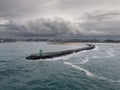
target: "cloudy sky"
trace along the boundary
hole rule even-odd
[[[98,38],[115,38],[120,39],[120,0],[0,0],[0,37],[11,37],[15,38],[26,37],[55,37],[59,38],[63,37],[80,38],[84,37],[93,38],[91,37]]]

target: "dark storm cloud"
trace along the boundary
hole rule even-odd
[[[83,28],[81,29],[80,25],[82,24],[78,23],[74,23],[63,19],[58,17],[56,17],[51,19],[47,18],[43,18],[32,21],[29,21],[23,24],[19,24],[15,22],[11,21],[8,23],[1,26],[4,29],[1,29],[0,34],[2,34],[6,32],[6,34],[11,34],[11,33],[15,35],[21,35],[24,36],[22,35],[32,36],[30,35],[36,36],[34,35],[38,36],[49,37],[49,36],[62,38],[69,37],[74,37],[89,36],[100,35],[98,36],[106,35],[106,33],[100,31],[94,30],[90,30]],[[83,23],[83,26],[87,24],[85,24]],[[88,26],[84,26],[86,27]]]
[[[61,18],[56,17],[56,18],[51,19],[43,18],[32,21],[29,21],[23,24],[18,24],[14,22],[11,21],[8,23],[0,26],[4,29],[1,29],[0,34],[5,33],[3,32],[7,32],[7,34],[12,33],[17,34],[15,33],[19,34],[23,34],[23,35],[25,34],[29,36],[29,34],[44,36],[54,36],[58,37],[59,36],[68,37],[69,35],[73,35],[80,34],[80,27],[77,26],[79,25],[75,25],[75,24],[65,20]]]
[[[90,37],[99,36],[111,35],[110,36],[120,35],[119,28],[120,28],[119,23],[120,25],[120,15],[119,11],[120,5],[119,6],[120,1],[118,0],[0,0],[0,36],[18,36],[18,35],[23,37],[26,36],[53,36],[59,37],[58,36],[64,37],[76,36],[92,36]],[[62,17],[60,18],[52,18],[56,16],[58,17]],[[86,18],[79,18],[80,17],[81,17],[82,16]],[[80,19],[77,19],[78,22],[76,22],[76,18]],[[82,20],[83,19],[84,22],[81,22]],[[90,12],[91,13],[86,13],[86,12]],[[97,12],[92,12],[95,11]]]

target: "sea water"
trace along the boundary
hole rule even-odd
[[[33,61],[31,60],[26,60],[25,57],[31,55],[29,54],[39,53],[39,50],[43,49],[43,53],[46,52],[59,51],[78,48],[83,47],[86,45],[84,44],[67,44],[63,45],[59,44],[52,44],[45,42],[16,42],[14,43],[0,43],[0,90],[120,90],[120,44],[116,44],[108,43],[110,44],[104,43],[98,44],[94,43],[96,46],[96,48],[92,50],[79,52],[80,53],[74,53],[70,55],[51,59],[42,59]]]

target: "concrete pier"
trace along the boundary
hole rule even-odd
[[[81,48],[75,49],[62,51],[57,52],[53,52],[43,53],[42,55],[38,54],[34,54],[27,57],[26,58],[26,59],[31,60],[45,59],[48,59],[62,56],[68,55],[74,53],[75,53],[86,50],[91,50],[95,48],[95,45],[91,44],[85,44],[88,46]]]

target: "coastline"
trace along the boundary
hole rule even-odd
[[[38,39],[40,38],[36,39],[18,39],[4,38],[0,38],[0,43],[8,43],[9,41],[9,43],[22,41],[27,42],[48,42],[54,44],[60,44],[73,43],[120,43],[120,40],[108,39],[101,40],[97,39],[64,39],[66,40],[60,39],[53,39],[55,38],[51,39]]]

